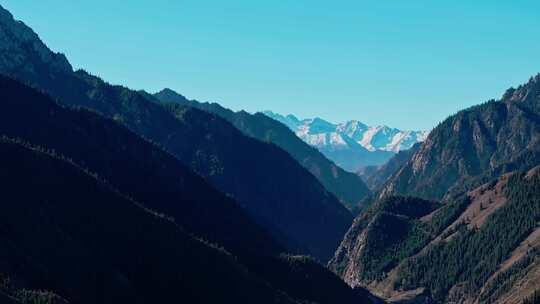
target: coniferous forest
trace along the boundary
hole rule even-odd
[[[498,97],[455,112],[428,131],[406,131],[352,121],[335,125],[319,117],[300,120],[297,116],[231,110],[222,104],[189,99],[168,88],[154,93],[113,84],[83,69],[74,69],[67,56],[50,49],[34,29],[0,5],[0,220],[0,304],[111,304],[136,303],[253,304],[505,303],[540,304],[540,74],[532,77]],[[353,164],[367,163],[380,155],[388,156],[383,163],[354,170],[340,166],[336,154],[367,158],[346,160]]]

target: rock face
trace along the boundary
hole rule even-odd
[[[385,273],[397,265],[401,257],[405,256],[407,249],[399,247],[400,243],[404,242],[413,231],[415,221],[429,214],[439,207],[439,203],[415,198],[399,197],[390,197],[371,206],[369,210],[356,218],[353,224],[329,265],[335,272],[339,273],[346,282],[352,286],[368,286],[374,281],[384,278]]]
[[[345,169],[354,172],[365,166],[378,166],[383,164],[396,153],[412,148],[414,144],[425,140],[428,133],[423,131],[405,131],[385,126],[370,127],[356,120],[338,124],[332,123],[320,118],[308,119],[299,119],[293,115],[284,116],[266,110],[264,114],[286,125],[299,137],[307,143],[319,150],[329,158]]]
[[[25,63],[35,60],[29,57],[35,57],[45,65],[59,72],[71,72],[72,68],[65,56],[62,54],[51,52],[39,38],[37,34],[34,32],[21,21],[15,21],[10,12],[0,7],[0,63],[8,71],[21,72],[21,67],[25,73],[31,74],[36,71],[30,70],[24,71],[26,67],[28,69],[32,67]],[[27,51],[27,53],[22,53],[18,51],[22,45]]]
[[[535,76],[526,84],[510,90],[498,101],[493,101],[462,111],[449,118],[432,131],[429,137],[397,171],[384,186],[378,198],[368,211],[356,219],[330,263],[330,267],[352,286],[367,287],[376,294],[388,300],[426,298],[437,303],[519,303],[538,288],[540,253],[539,241],[540,229],[540,179],[538,166],[540,162],[540,76]],[[417,212],[412,214],[397,210],[391,202],[399,202],[398,206],[408,206]],[[434,206],[433,212],[419,206]],[[421,198],[401,197],[395,195],[417,196]]]
[[[528,83],[516,89],[510,89],[500,101],[493,101],[462,111],[446,120],[433,130],[425,142],[406,164],[390,180],[383,190],[381,195],[406,194],[431,199],[442,199],[448,191],[460,191],[474,187],[489,179],[510,171],[530,168],[536,164],[540,158],[540,75],[530,79]]]

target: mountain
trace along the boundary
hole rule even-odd
[[[337,273],[352,286],[368,287],[374,293],[390,301],[432,301],[436,303],[520,303],[540,287],[540,165],[540,76],[535,76],[525,85],[507,91],[501,99],[470,108],[450,117],[434,129],[426,140],[394,174],[382,189],[380,195],[366,212],[357,217],[329,265]]]
[[[264,143],[244,135],[227,121],[215,115],[193,108],[178,109],[173,113],[147,94],[112,85],[84,71],[73,72],[65,56],[51,52],[31,29],[19,21],[15,21],[10,13],[2,8],[0,16],[0,38],[2,45],[0,52],[0,72],[46,92],[63,104],[84,107],[98,112],[122,124],[137,134],[158,144],[203,177],[219,190],[235,199],[255,221],[269,231],[292,251],[312,255],[323,261],[329,259],[352,220],[352,214],[308,172],[286,152],[272,144]]]
[[[413,147],[408,150],[404,150],[397,153],[384,164],[380,166],[370,166],[362,168],[356,173],[361,177],[371,190],[375,192],[379,190],[393,174],[399,170],[402,166],[406,164],[411,157],[420,147],[422,143],[416,143]]]
[[[508,90],[499,101],[491,101],[462,111],[448,118],[433,130],[425,142],[406,164],[390,180],[384,188],[382,195],[406,194],[432,199],[441,199],[449,190],[458,191],[480,185],[488,179],[499,176],[504,173],[517,170],[525,170],[540,162],[540,103],[538,99],[540,92],[540,75],[530,79],[528,83],[517,88]]]
[[[281,124],[261,113],[251,114],[244,111],[235,112],[225,108],[216,103],[201,103],[194,100],[190,100],[170,89],[165,89],[153,95],[156,98],[167,105],[185,105],[197,108],[201,110],[213,113],[227,120],[246,135],[265,142],[273,143],[286,151],[308,170],[331,192],[346,206],[351,210],[355,209],[362,208],[361,202],[369,193],[367,187],[360,178],[349,172],[345,171],[330,161],[316,149],[312,148],[300,139],[290,130]]]
[[[266,110],[264,114],[286,125],[299,137],[307,143],[318,149],[329,158],[348,171],[355,172],[366,166],[378,166],[383,164],[397,152],[410,149],[415,143],[423,141],[427,135],[427,132],[419,131],[403,131],[385,126],[370,127],[358,121],[350,121],[343,123],[335,124],[319,118],[301,120],[293,115],[284,116]]]
[[[426,297],[437,303],[519,303],[537,289],[540,281],[540,227],[538,221],[540,217],[540,169],[536,168],[528,172],[510,173],[466,193],[444,201],[441,207],[432,212],[427,208],[420,212],[414,208],[417,213],[411,216],[401,211],[390,210],[383,204],[377,204],[378,208],[371,217],[359,218],[351,229],[331,264],[333,269],[342,275],[351,286],[369,286],[371,291],[389,300]],[[415,198],[400,204],[409,208],[424,200]],[[383,201],[394,200],[389,197]],[[375,255],[378,259],[369,259]]]
[[[157,146],[141,138],[121,125],[100,115],[82,108],[70,109],[57,104],[49,97],[11,79],[0,76],[0,134],[26,142],[59,153],[111,183],[117,189],[150,209],[170,216],[187,231],[210,242],[226,248],[235,255],[277,255],[285,251],[281,244],[275,241],[266,230],[254,223],[245,211],[232,199],[219,192],[177,159]]]
[[[13,80],[0,76],[0,135],[17,138],[17,142],[3,138],[7,143],[27,148],[39,154],[44,154],[76,168],[86,168],[80,170],[96,181],[104,183],[121,196],[132,198],[134,206],[173,223],[192,237],[201,237],[217,251],[226,251],[235,264],[249,273],[250,279],[272,286],[271,291],[277,298],[283,292],[295,299],[312,301],[318,303],[366,303],[366,296],[351,289],[336,276],[318,263],[305,257],[294,258],[299,263],[291,263],[290,258],[281,255],[282,247],[265,231],[251,221],[244,212],[234,201],[218,192],[172,156],[153,144],[139,137],[121,125],[86,109],[70,109],[54,103],[49,97]],[[36,202],[44,199],[38,187],[47,187],[48,183],[37,183],[29,186],[36,194]],[[195,287],[179,282],[181,288],[211,288],[213,283],[209,279],[206,284],[201,282]],[[73,178],[72,183],[65,183],[66,187],[77,188],[84,184]],[[211,275],[217,270],[213,268],[201,268],[205,275]],[[326,286],[317,292],[307,292],[307,287]],[[293,277],[291,273],[297,275],[299,279],[283,282],[283,276]],[[6,290],[6,292],[20,298],[20,291]],[[10,277],[22,275],[16,269],[10,272]],[[219,301],[230,299],[231,295],[219,295]],[[144,225],[144,221],[133,219],[134,225]],[[25,163],[14,161],[13,170]],[[65,276],[59,276],[58,280],[63,284],[67,281]],[[103,198],[105,206],[115,200]],[[49,226],[58,224],[55,218],[50,220]],[[3,154],[7,160],[16,160],[8,154]],[[42,240],[58,237],[52,233]],[[241,284],[240,279],[232,278],[234,284]],[[49,293],[42,295],[34,293],[40,297],[52,297]],[[192,275],[187,270],[180,273],[186,276]],[[52,188],[51,195],[60,190]],[[69,210],[65,216],[72,216]],[[0,279],[3,271],[0,265]],[[268,297],[263,292],[260,297]]]
[[[15,297],[21,298],[32,290],[48,290],[71,303],[168,303],[180,300],[190,303],[296,303],[285,295],[271,288],[236,262],[226,251],[207,245],[184,232],[172,221],[165,217],[145,209],[106,184],[59,155],[46,153],[37,147],[25,146],[3,138],[0,142],[1,166],[0,181],[3,186],[4,202],[1,206],[0,219],[2,230],[0,237],[2,252],[0,259],[0,271],[4,280],[3,293],[12,291]]]

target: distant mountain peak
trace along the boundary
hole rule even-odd
[[[384,125],[369,126],[358,120],[352,120],[336,124],[319,117],[304,119],[300,119],[291,114],[285,116],[271,111],[263,111],[264,114],[285,124],[294,131],[303,134],[337,133],[350,138],[365,148],[371,151],[381,150],[384,151],[396,152],[409,149],[417,142],[424,141],[427,136],[428,131],[420,131],[402,130]]]
[[[159,100],[166,101],[169,103],[174,103],[183,104],[189,101],[186,97],[169,88],[165,88],[160,91],[154,94],[154,96],[158,98]]]
[[[288,114],[286,117],[293,120],[299,121],[299,120],[296,116],[292,114]]]
[[[426,139],[428,132],[424,131],[404,131],[383,125],[375,126],[369,126],[358,120],[352,120],[336,124],[319,117],[304,119],[300,119],[290,114],[286,116],[265,110],[264,114],[286,125],[302,139],[309,144],[317,148],[336,163],[349,171],[356,171],[364,166],[375,165],[380,165],[387,161],[394,153],[410,149],[413,145]]]
[[[160,91],[156,93],[159,94],[163,94],[178,95],[182,95],[173,90],[169,88],[165,88]]]

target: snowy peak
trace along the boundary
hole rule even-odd
[[[336,131],[336,125],[333,124],[327,121],[320,118],[316,118],[312,119],[309,119],[301,121],[301,123],[300,130],[305,134],[310,135],[314,135],[331,133]]]
[[[367,166],[378,166],[383,164],[391,158],[397,152],[410,149],[415,143],[424,141],[429,133],[422,131],[404,131],[386,126],[369,126],[357,120],[353,120],[337,124],[320,118],[300,119],[293,115],[282,115],[268,111],[262,113],[286,125],[300,138],[307,143],[320,151],[327,157],[346,170],[353,172]]]
[[[380,150],[398,152],[410,149],[416,142],[423,142],[429,133],[425,131],[403,131],[385,126],[377,126],[375,127],[370,127],[363,135],[359,142],[362,146],[371,151]]]
[[[356,141],[359,141],[362,137],[363,139],[363,135],[369,128],[368,126],[356,120],[352,120],[344,123],[339,124],[336,131],[344,134]]]
[[[428,131],[404,131],[386,126],[375,126],[371,127],[357,120],[353,120],[337,124],[329,122],[321,118],[305,119],[300,120],[295,115],[289,115],[285,116],[265,110],[264,114],[285,124],[301,138],[312,146],[321,147],[329,145],[334,145],[333,149],[338,149],[342,146],[346,146],[355,143],[370,151],[380,151],[397,152],[410,149],[415,143],[424,141],[428,135]]]

